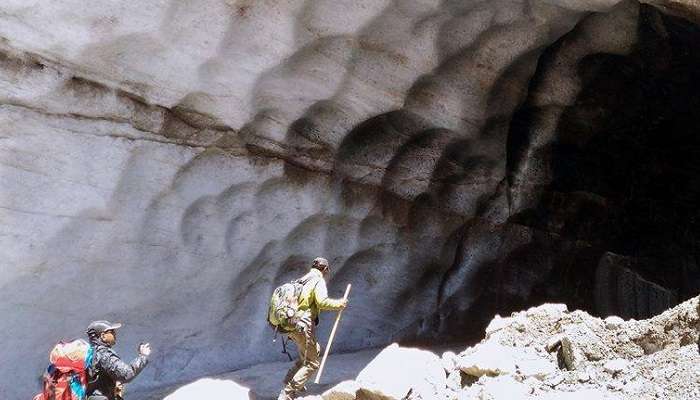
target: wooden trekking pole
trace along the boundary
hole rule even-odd
[[[342,314],[342,308],[338,313],[334,324],[326,347],[324,353],[321,364],[315,379],[314,383],[319,384],[320,380],[330,349],[334,336]],[[351,284],[348,284],[345,294],[343,298],[346,302],[347,301],[351,288]]]

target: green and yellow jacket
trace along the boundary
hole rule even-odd
[[[313,267],[305,276],[300,279],[304,284],[299,300],[299,305],[298,309],[301,311],[309,311],[313,320],[317,317],[320,311],[336,311],[342,309],[342,300],[329,298],[328,296],[326,283],[322,273]]]

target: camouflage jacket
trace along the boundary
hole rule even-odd
[[[129,364],[123,362],[117,354],[109,346],[98,340],[91,340],[91,344],[94,348],[94,354],[92,363],[89,372],[89,380],[88,384],[87,395],[101,395],[106,397],[110,400],[118,400],[119,398],[115,392],[117,382],[126,383],[133,379],[144,369],[148,362],[147,356],[140,355]]]

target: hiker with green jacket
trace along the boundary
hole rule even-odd
[[[296,345],[299,355],[299,359],[287,374],[284,381],[285,385],[277,400],[289,400],[294,398],[297,394],[305,389],[305,384],[311,376],[320,367],[320,346],[316,340],[315,329],[320,311],[336,311],[344,309],[348,301],[344,299],[332,299],[328,297],[325,278],[330,272],[328,260],[319,257],[315,259],[309,272],[299,280],[303,285],[298,302],[298,312],[290,321],[291,325],[288,330],[288,336]]]

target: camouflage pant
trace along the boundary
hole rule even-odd
[[[313,374],[320,366],[320,345],[317,343],[313,327],[310,327],[301,331],[295,331],[288,334],[289,338],[296,344],[299,354],[299,358],[294,365],[288,372],[284,380],[285,386],[283,390],[283,395],[287,398],[291,398],[299,392],[303,390],[306,383]],[[281,398],[286,398],[282,395]]]

